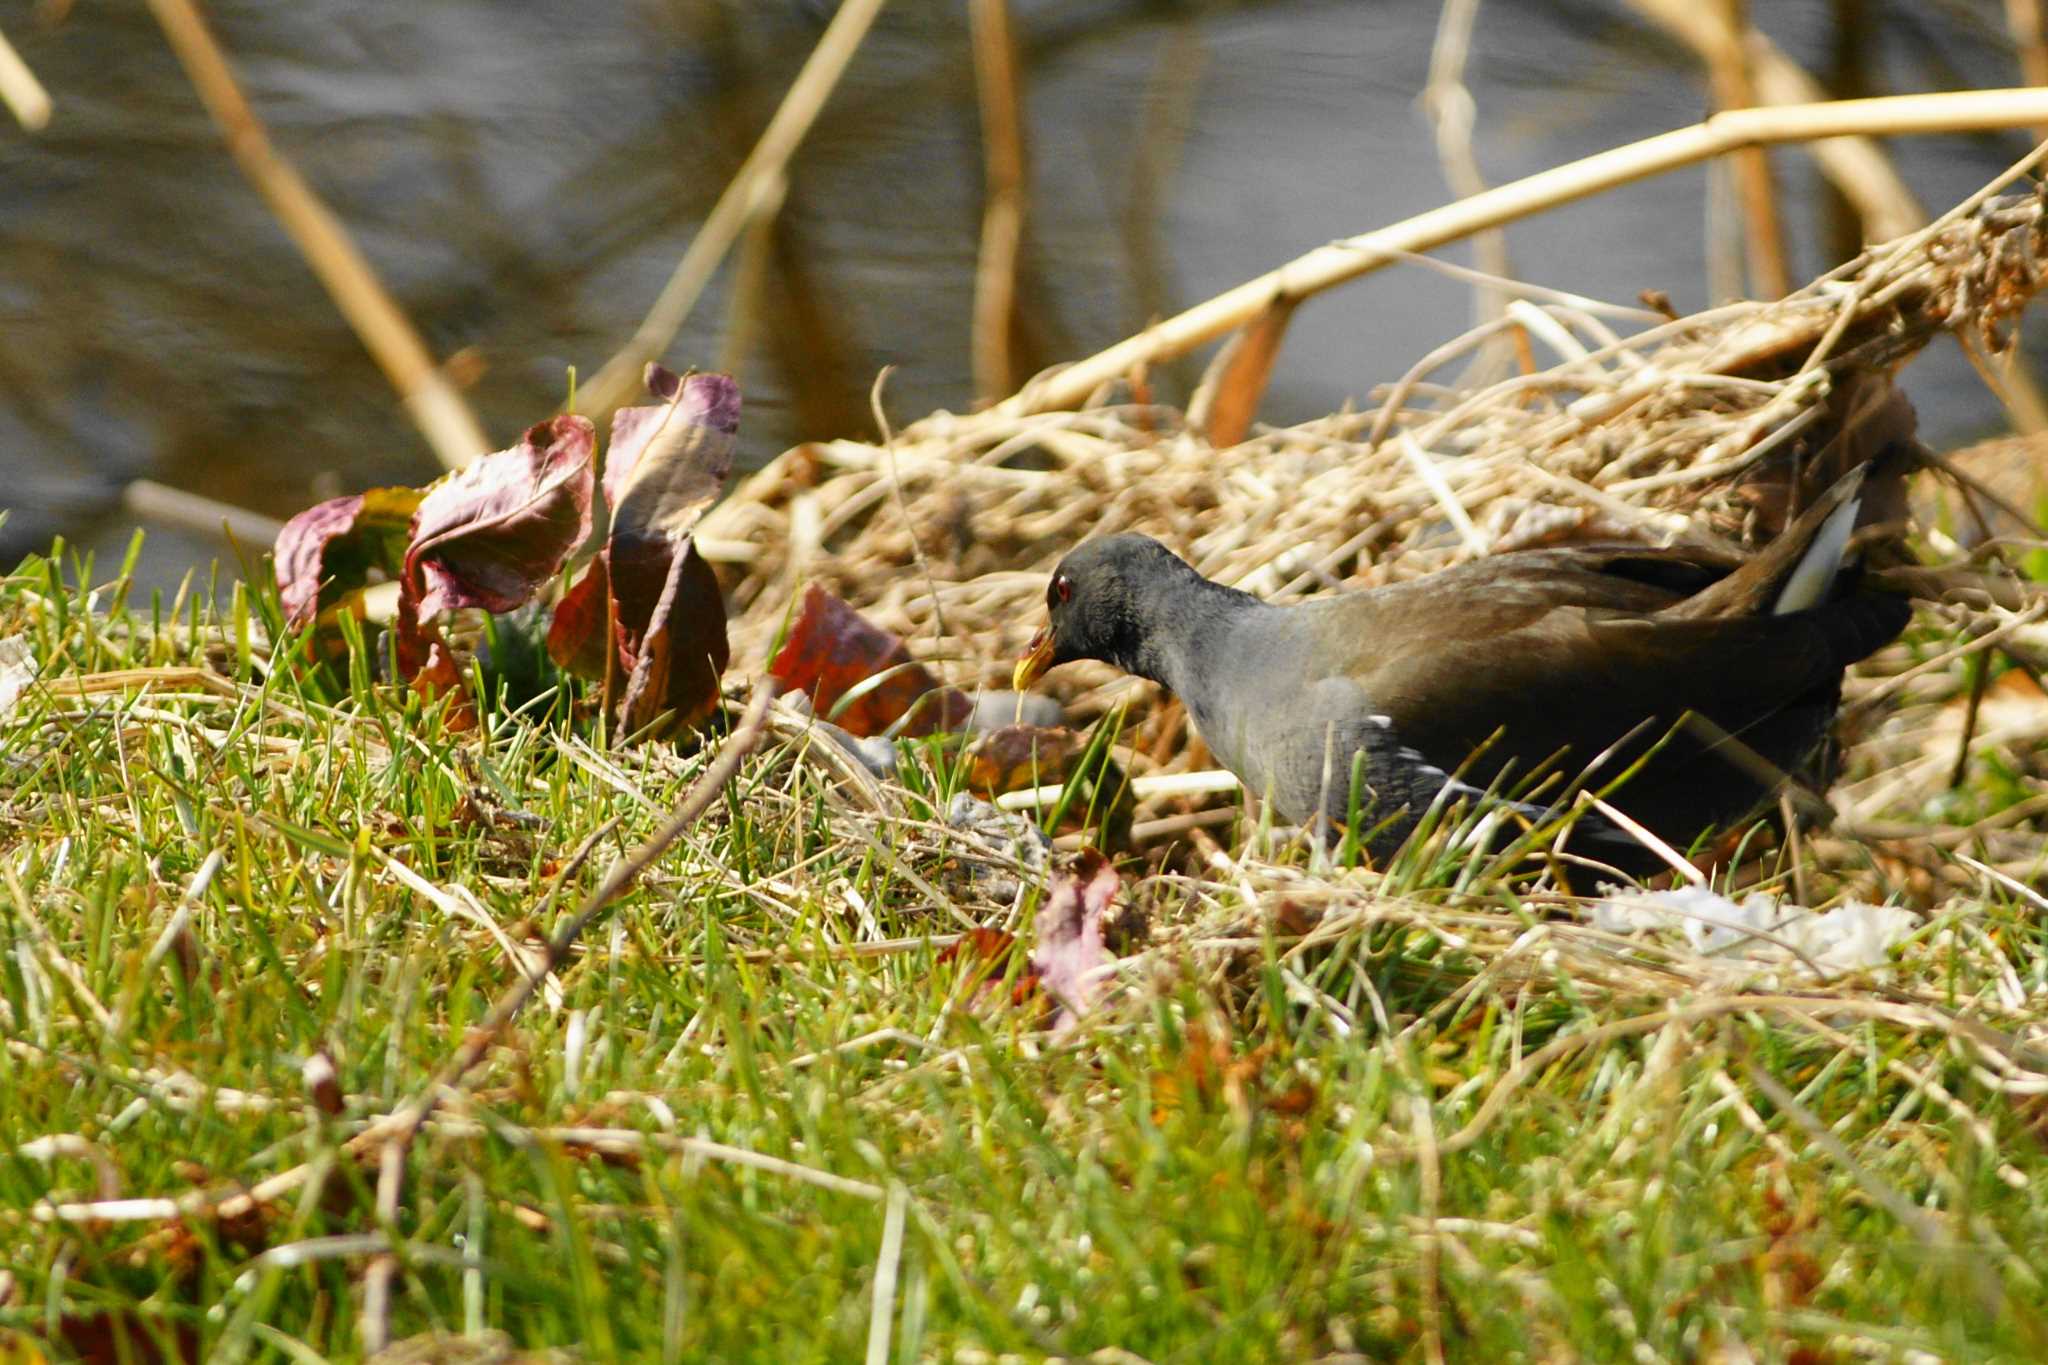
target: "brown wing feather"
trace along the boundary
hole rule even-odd
[[[1691,710],[1707,717],[1782,768],[1796,771],[1823,733],[1838,699],[1840,670],[1876,642],[1848,652],[1831,609],[1785,616],[1695,617],[1671,610],[1724,580],[1734,566],[1709,556],[1685,557],[1627,547],[1574,547],[1487,559],[1361,600],[1343,644],[1325,659],[1333,670],[1356,680],[1402,740],[1448,771],[1466,765],[1478,745],[1493,742],[1466,770],[1482,786],[1508,766],[1522,778],[1564,751],[1563,774],[1576,779],[1586,764],[1628,737],[1594,779],[1615,777]],[[1691,830],[1744,813],[1761,794],[1752,776],[1690,732],[1679,733],[1623,795],[1623,805],[1653,827]],[[1389,639],[1410,642],[1388,653]],[[1515,722],[1496,737],[1505,716]]]

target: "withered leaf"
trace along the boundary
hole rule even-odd
[[[741,401],[738,385],[729,375],[708,373],[678,376],[658,365],[648,365],[646,381],[650,390],[666,400],[662,405],[625,408],[615,414],[606,458],[604,490],[612,515],[612,536],[679,538],[688,534],[725,485],[736,450]]]
[[[425,496],[417,489],[388,487],[324,501],[294,516],[281,528],[274,549],[275,575],[287,620],[296,626],[311,622],[322,607],[332,606],[368,583],[372,569],[395,579],[401,571],[413,517]]]
[[[1052,876],[1045,901],[1036,914],[1037,947],[1029,963],[1044,990],[1059,1003],[1053,1027],[1056,1032],[1073,1027],[1101,992],[1114,959],[1105,945],[1102,922],[1116,895],[1120,878],[1103,853],[1086,847]]]
[[[729,660],[723,599],[715,576],[690,537],[694,525],[722,489],[736,450],[741,394],[731,377],[714,373],[680,376],[650,364],[646,383],[665,404],[620,410],[615,416],[603,483],[612,518],[604,547],[558,606],[548,640],[549,653],[561,665],[587,677],[605,676],[605,625],[612,618],[617,680],[622,684],[616,703],[620,734],[632,733],[668,711],[683,725],[700,721],[717,702],[719,678]]]
[[[459,698],[447,719],[450,730],[465,731],[474,728],[479,718],[464,686],[459,665],[434,620],[423,620],[412,594],[401,591],[394,627],[398,673],[422,696],[430,700],[445,694]]]
[[[857,610],[815,582],[807,587],[788,637],[767,670],[786,688],[807,694],[816,714],[861,737],[883,734],[907,718],[898,732],[917,737],[957,726],[973,708],[970,700],[954,688],[940,689],[936,678],[912,657],[901,639],[866,620]]]
[[[530,428],[518,446],[479,458],[431,488],[419,505],[404,563],[406,590],[416,596],[419,615],[428,619],[450,609],[476,607],[498,613],[516,610],[559,571],[568,557],[590,532],[595,432],[587,418],[564,414]]]
[[[1275,298],[1242,330],[1227,343],[1204,382],[1205,400],[1199,404],[1202,428],[1211,445],[1220,450],[1240,443],[1248,434],[1265,395],[1293,312],[1301,300],[1290,298]]]
[[[967,782],[979,794],[991,798],[1003,793],[1064,782],[1086,745],[1080,734],[1068,728],[1016,724],[990,731],[977,738],[968,750]]]

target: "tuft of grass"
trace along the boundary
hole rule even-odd
[[[2041,1359],[2048,1356],[2048,924],[2037,901],[1999,884],[1948,900],[1885,973],[1817,984],[1788,967],[1721,963],[1581,926],[1563,898],[1441,849],[1418,849],[1391,881],[1359,867],[1315,872],[1230,849],[1212,876],[1166,861],[1129,866],[1123,897],[1148,926],[1101,1009],[1060,1037],[940,951],[965,925],[1013,925],[1044,875],[945,824],[960,777],[941,745],[910,745],[882,812],[859,800],[804,735],[776,733],[664,860],[601,920],[414,1144],[397,1207],[379,1210],[379,1167],[348,1141],[416,1095],[614,859],[663,822],[718,749],[594,749],[545,688],[486,704],[481,734],[451,734],[439,709],[378,685],[369,648],[321,672],[289,667],[268,593],[189,590],[147,602],[59,550],[0,581],[0,636],[22,636],[41,670],[0,726],[0,1323],[62,1359],[99,1332],[123,1332],[132,1358],[357,1359],[369,1332],[453,1350],[452,1338],[660,1360],[1185,1359]],[[371,1263],[396,1259],[383,1321],[365,1323]]]

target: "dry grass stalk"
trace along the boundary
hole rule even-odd
[[[191,0],[149,0],[150,7],[244,175],[258,190],[400,396],[410,416],[446,469],[458,468],[492,446],[479,423],[339,221],[284,155],[277,150],[242,92],[225,57]]]
[[[577,407],[600,422],[640,392],[644,366],[666,352],[723,260],[769,198],[778,198],[788,163],[809,132],[887,0],[847,0],[838,9],[752,150],[720,195],[637,331],[578,394]]]
[[[969,13],[984,153],[985,200],[975,286],[971,348],[975,392],[990,402],[1012,391],[1020,378],[1011,349],[1026,205],[1026,162],[1022,80],[1018,50],[1008,0],[970,0]]]
[[[0,103],[5,103],[24,129],[35,133],[48,125],[52,111],[52,104],[48,93],[5,36],[4,32],[0,32]]]
[[[1304,299],[1388,265],[1406,253],[1426,251],[1561,204],[1749,146],[1867,135],[1973,131],[2020,126],[2048,115],[2048,90],[2017,89],[1900,96],[1812,105],[1727,111],[1703,122],[1568,163],[1371,232],[1321,247],[1180,313],[1085,360],[1045,374],[998,406],[1009,417],[1076,406],[1138,369],[1171,359],[1241,326],[1279,299]]]

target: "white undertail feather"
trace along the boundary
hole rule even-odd
[[[1853,533],[1860,504],[1860,496],[1847,500],[1829,515],[1784,583],[1772,609],[1772,615],[1784,615],[1813,608],[1825,601],[1842,566],[1847,545]]]

